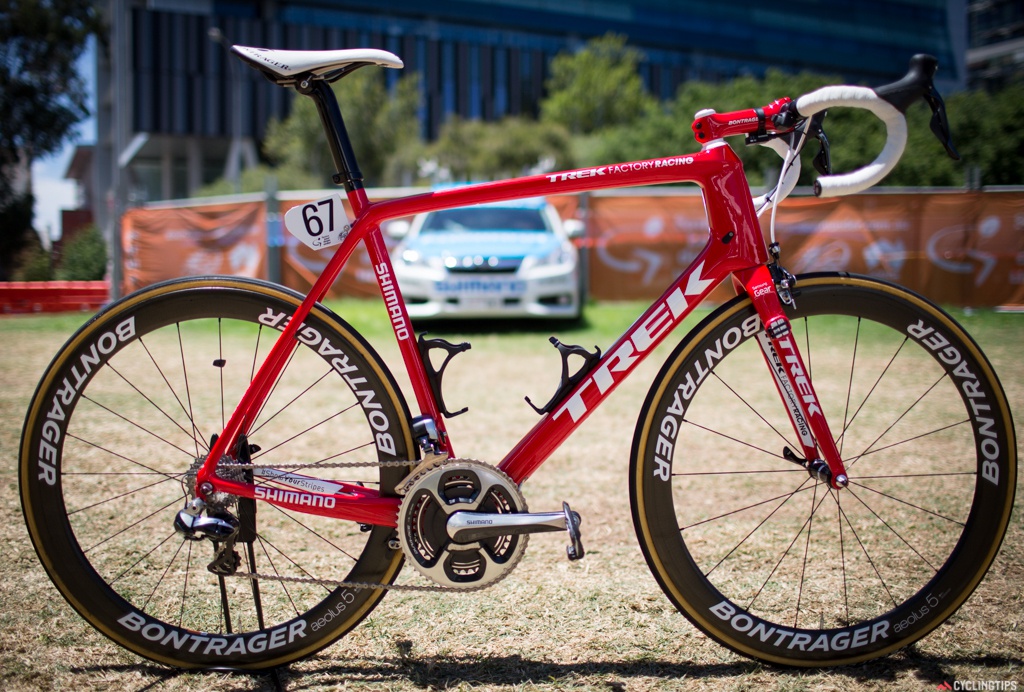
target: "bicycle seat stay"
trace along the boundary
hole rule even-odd
[[[305,294],[266,281],[225,276],[188,277],[155,284],[108,306],[79,329],[53,358],[29,404],[20,446],[19,489],[28,532],[52,583],[86,620],[116,643],[163,664],[185,668],[270,669],[307,657],[348,633],[393,589],[456,593],[488,588],[512,573],[533,533],[566,532],[569,560],[583,558],[582,517],[565,503],[553,512],[527,511],[524,483],[628,376],[663,343],[669,351],[626,431],[610,416],[595,452],[570,457],[557,486],[583,494],[601,512],[607,507],[604,463],[624,456],[605,443],[630,435],[628,494],[635,533],[650,571],[676,609],[715,642],[770,664],[819,667],[858,663],[889,654],[924,637],[965,603],[992,563],[1008,526],[1016,490],[1016,439],[1007,397],[991,365],[969,334],[938,306],[896,284],[846,273],[789,274],[757,218],[794,190],[803,144],[815,138],[825,149],[824,110],[844,106],[871,111],[886,124],[886,144],[873,163],[833,176],[827,154],[816,159],[820,195],[848,195],[878,182],[897,163],[906,142],[905,109],[920,97],[934,108],[933,130],[950,150],[943,103],[931,84],[935,61],[916,57],[909,77],[886,88],[834,86],[732,114],[701,110],[691,125],[701,151],[471,184],[370,201],[331,83],[364,66],[403,67],[399,57],[378,49],[298,51],[232,46],[234,53],[277,85],[293,87],[316,105],[343,193],[298,204],[283,215],[286,229],[312,248],[332,250]],[[381,224],[422,213],[516,199],[684,182],[701,187],[707,223],[705,245],[611,346],[593,351],[552,340],[562,357],[561,382],[532,427],[497,461],[457,455],[447,427],[441,377],[452,357],[470,345],[417,339],[395,268],[408,258],[386,246]],[[369,339],[322,302],[358,246],[364,246],[405,371],[381,357]],[[736,134],[771,148],[783,159],[778,185],[754,200],[740,158],[725,138]],[[717,287],[731,281],[737,295],[710,310],[683,335],[679,327]],[[507,371],[472,373],[476,390],[527,378],[526,366],[517,361]],[[409,262],[417,280],[440,282],[438,267]],[[606,569],[618,569],[616,550],[590,550]],[[430,585],[398,581],[401,566],[410,564]],[[504,422],[473,433],[500,437]],[[570,376],[568,357],[584,360]]]

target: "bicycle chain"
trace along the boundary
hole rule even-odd
[[[282,582],[308,584],[322,586],[360,589],[374,589],[416,592],[449,592],[466,593],[483,590],[491,585],[462,589],[455,589],[438,585],[421,586],[415,585],[384,584],[368,582],[355,582],[339,580],[309,578],[301,577],[289,577],[277,575],[270,576],[258,573],[238,572],[231,576],[257,580],[262,580]]]
[[[310,468],[322,469],[329,468],[354,468],[358,467],[365,468],[378,467],[383,468],[414,467],[422,462],[415,460],[402,460],[398,461],[370,462],[342,462],[299,464],[276,464],[272,466],[253,464],[239,464],[228,462],[223,463],[224,468],[244,470],[254,469],[291,469],[298,470]],[[218,468],[223,467],[218,464]]]

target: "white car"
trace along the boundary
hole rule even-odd
[[[583,225],[578,219],[562,221],[554,208],[543,200],[530,199],[429,212],[415,216],[412,222],[393,222],[387,229],[389,235],[402,239],[392,252],[396,277],[412,319],[452,317],[464,318],[529,317],[575,319],[581,316],[582,300],[578,252],[570,238],[582,235]]]

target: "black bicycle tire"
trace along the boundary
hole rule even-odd
[[[704,576],[720,568],[699,563],[703,556],[694,557],[690,549],[705,550],[698,541],[692,546],[682,534],[694,526],[680,521],[670,485],[694,483],[680,474],[688,449],[680,432],[672,441],[674,456],[658,445],[658,422],[665,426],[665,414],[672,406],[673,394],[682,383],[690,397],[675,403],[680,419],[689,418],[700,387],[714,379],[704,372],[692,393],[688,388],[702,358],[710,365],[709,350],[740,349],[735,334],[725,337],[729,329],[763,330],[748,298],[740,295],[711,314],[683,340],[667,360],[651,388],[636,427],[630,469],[630,494],[636,533],[652,573],[676,608],[711,638],[738,653],[773,664],[803,667],[851,664],[889,654],[922,638],[952,615],[972,593],[995,558],[1010,518],[1016,486],[1016,442],[1011,414],[999,380],[975,341],[948,315],[923,298],[903,288],[882,281],[843,274],[801,276],[795,309],[787,308],[791,320],[818,313],[873,317],[905,330],[913,319],[922,319],[930,333],[919,327],[910,341],[940,365],[958,393],[969,421],[977,458],[963,463],[975,467],[972,503],[962,531],[941,567],[911,596],[873,618],[828,628],[797,626],[799,604],[792,624],[766,620],[722,593],[718,587],[744,590],[725,581],[741,581],[717,575],[717,585]],[[788,555],[784,552],[763,584],[768,584]],[[953,377],[957,364],[943,363],[942,357],[961,365],[959,384]],[[812,370],[823,367],[805,353],[805,361]],[[884,587],[883,566],[872,565]],[[726,355],[713,364],[715,370],[731,356]],[[810,476],[801,468],[789,466],[806,479]],[[731,505],[719,508],[722,517],[731,511]],[[842,513],[837,511],[837,526],[842,527]],[[850,478],[856,481],[858,468],[853,467]],[[807,545],[813,531],[807,523]],[[977,407],[969,403],[968,388]],[[741,543],[760,530],[757,526]],[[759,567],[747,564],[750,573]],[[819,509],[812,503],[811,516]],[[750,604],[762,595],[758,590]]]
[[[198,277],[167,282],[144,289],[106,308],[76,332],[52,361],[34,395],[27,415],[21,444],[20,481],[23,512],[35,549],[49,576],[66,600],[93,626],[116,643],[147,658],[176,667],[258,669],[274,667],[309,656],[350,631],[383,599],[386,589],[322,588],[325,594],[318,604],[284,622],[267,623],[244,633],[213,634],[150,617],[145,608],[127,600],[105,580],[82,550],[65,507],[64,446],[78,406],[87,396],[95,375],[125,348],[158,329],[178,322],[178,332],[189,317],[237,318],[246,323],[272,311],[279,321],[268,332],[283,328],[282,315],[291,314],[302,298],[299,294],[266,282],[224,277]],[[393,449],[370,451],[369,457],[385,461],[406,460],[415,456],[407,404],[385,363],[353,328],[319,304],[303,324],[331,342],[329,351],[321,345],[318,357],[327,362],[327,374],[340,369],[329,364],[327,353],[344,352],[363,393],[372,390],[374,404],[387,418],[385,431],[395,443]],[[395,579],[402,565],[401,551],[394,548],[394,528],[364,526],[365,544],[344,579],[389,585]],[[63,402],[58,441],[48,444],[55,431],[47,416],[70,381],[75,389],[70,402]],[[378,474],[382,492],[391,492],[408,467],[390,467],[366,472]],[[96,344],[103,355],[99,365],[81,366],[83,354],[96,354]],[[168,508],[167,529],[179,506]],[[370,414],[360,406],[351,406],[360,413],[368,423]],[[93,371],[85,376],[71,369],[76,365]],[[281,587],[291,600],[299,588]],[[56,481],[52,486],[45,481],[51,472]],[[383,426],[385,420],[375,413],[374,421]],[[39,450],[47,443],[45,461]],[[51,471],[42,466],[52,460]]]

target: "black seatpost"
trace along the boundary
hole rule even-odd
[[[298,92],[313,99],[320,117],[321,121],[337,171],[332,177],[334,184],[343,185],[347,193],[362,188],[362,176],[340,110],[337,99],[329,83],[323,80],[306,78],[301,80],[295,87]]]

